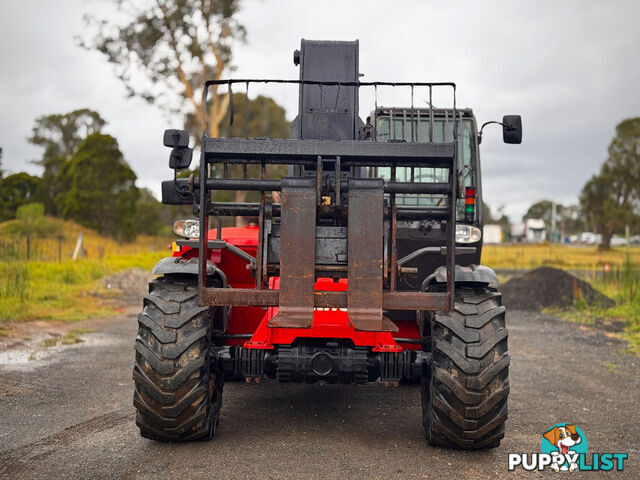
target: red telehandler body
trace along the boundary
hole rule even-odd
[[[212,85],[234,87],[256,83],[295,84],[299,90],[299,113],[291,127],[291,139],[202,138],[199,175],[162,182],[164,204],[191,205],[198,218],[176,222],[174,229],[182,238],[175,242],[174,255],[158,263],[139,321],[134,372],[137,423],[143,436],[163,441],[183,441],[213,437],[218,424],[225,378],[255,381],[350,383],[420,381],[426,438],[433,445],[469,449],[496,447],[504,434],[509,386],[506,317],[494,271],[479,264],[482,245],[482,195],[479,154],[480,135],[472,111],[455,106],[455,83],[360,82],[357,42],[302,41],[302,49],[294,53],[294,63],[300,66],[300,80],[220,80],[205,83],[204,96]],[[359,91],[365,89],[395,88],[407,90],[411,104],[403,108],[377,106],[377,98],[365,123],[359,117]],[[183,130],[166,130],[163,144],[171,148],[170,167],[177,171],[190,166],[189,134]],[[521,143],[521,118],[511,114],[500,122],[505,143]],[[212,193],[237,190],[260,193],[260,202],[219,202]],[[246,227],[222,227],[221,217],[246,217],[252,224]],[[441,90],[450,93],[451,107],[434,108],[432,95]],[[287,174],[279,179],[266,178],[268,165],[287,165]],[[429,99],[428,108],[414,108],[414,89]],[[282,201],[274,202],[266,192],[279,192]],[[231,176],[242,165],[242,178]],[[216,219],[216,228],[209,229],[210,219]]]

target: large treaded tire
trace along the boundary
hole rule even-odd
[[[456,289],[455,310],[450,312],[437,312],[427,316],[427,326],[431,340],[432,362],[430,371],[422,380],[422,399],[423,419],[427,441],[432,445],[462,449],[476,449],[497,447],[504,435],[504,424],[507,418],[507,399],[509,391],[508,369],[510,361],[507,345],[507,330],[505,324],[505,309],[501,304],[501,294],[494,289],[486,287],[469,288],[461,287]]]
[[[136,358],[133,374],[135,385],[133,403],[137,410],[136,420],[141,436],[155,440],[175,442],[212,438],[215,434],[222,402],[223,374],[212,370],[210,364],[210,350],[212,308],[198,306],[198,292],[194,280],[184,276],[163,276],[149,283],[149,294],[144,298],[143,311],[138,317],[139,327],[135,344]]]

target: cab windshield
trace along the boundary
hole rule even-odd
[[[453,142],[453,118],[434,117],[432,129],[428,114],[419,119],[414,117],[412,122],[411,118],[403,114],[398,114],[393,116],[393,123],[389,116],[379,116],[377,122],[377,141],[410,141],[428,142],[432,141],[436,143]],[[475,169],[473,165],[474,146],[473,137],[474,132],[472,120],[464,118],[457,121],[458,137],[457,155],[458,169],[464,180],[462,185],[470,187],[475,186]],[[448,182],[448,169],[443,168],[423,167],[419,168],[409,167],[396,167],[396,181],[403,182]],[[397,205],[416,206],[446,206],[446,196],[429,194],[417,195],[406,195],[396,194]],[[391,180],[391,167],[378,167],[375,172],[370,172],[370,176]],[[457,201],[457,212],[458,218],[464,218],[464,202]]]

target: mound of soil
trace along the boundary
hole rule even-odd
[[[109,289],[117,290],[120,295],[129,298],[141,299],[144,295],[148,293],[148,284],[153,277],[149,271],[139,268],[131,268],[122,272],[112,275],[103,278],[104,285]]]
[[[583,301],[587,304],[603,307],[610,307],[615,304],[612,300],[593,288],[589,284],[562,270],[548,267],[542,267],[526,273],[520,277],[513,278],[502,285],[500,289],[503,295],[503,304],[508,308],[533,311],[540,311],[545,308],[571,309],[577,301]]]

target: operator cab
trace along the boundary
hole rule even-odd
[[[372,140],[380,142],[402,142],[449,143],[454,142],[454,124],[457,129],[457,141],[456,152],[458,168],[458,197],[456,201],[456,245],[467,247],[467,252],[456,254],[456,263],[463,266],[480,263],[482,220],[481,182],[477,124],[471,109],[457,110],[458,117],[455,123],[452,109],[431,109],[389,108],[381,107],[374,111],[368,119]],[[432,220],[416,221],[397,221],[397,237],[398,259],[424,247],[443,245],[446,239],[446,221]],[[421,286],[416,284],[418,278],[424,278],[445,263],[446,256],[437,254],[427,254],[410,261],[406,266],[418,268],[418,275],[403,275],[399,282],[399,289],[414,290]],[[394,180],[401,182],[417,182],[448,183],[449,170],[445,168],[433,167],[397,167]],[[397,207],[447,207],[447,196],[441,194],[395,194]],[[381,178],[387,181],[392,180],[392,167],[368,167],[362,174],[370,178]]]

